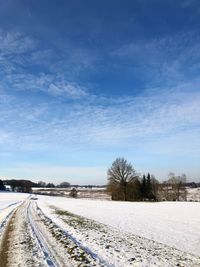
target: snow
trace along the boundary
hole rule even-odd
[[[60,187],[56,187],[52,188],[51,186],[51,188],[47,187],[33,187],[32,190],[35,191],[45,190],[48,191],[48,190],[53,191],[53,190],[62,191],[64,190],[69,191],[73,188],[75,188],[79,191],[84,190],[93,191],[91,190],[98,191],[105,191],[106,189],[106,187],[86,187],[74,186],[70,186],[65,188],[63,187],[64,188]]]
[[[5,225],[13,225],[9,229],[12,240],[9,246],[9,264],[16,267],[19,262],[24,266],[34,265],[35,266],[46,266],[47,262],[54,266],[65,266],[66,261],[69,266],[93,266],[122,267],[126,266],[155,267],[176,267],[174,266],[196,267],[200,266],[200,211],[199,202],[160,202],[155,203],[133,202],[119,202],[82,199],[76,199],[51,196],[34,195],[29,198],[29,194],[13,193],[0,193],[0,244],[4,241],[3,236],[5,232]],[[12,210],[17,206],[19,206],[13,214]],[[1,216],[5,217],[3,219],[1,223]],[[7,216],[11,213],[14,216]],[[22,205],[19,204],[23,201]]]
[[[22,201],[29,196],[29,194],[21,193],[4,192],[0,192],[0,210],[5,208],[10,205],[17,202]]]
[[[2,223],[14,208],[20,204],[23,200],[29,196],[29,194],[21,193],[2,192],[1,192],[0,193],[0,227]]]
[[[200,202],[200,188],[188,188],[187,191],[188,192],[187,195],[187,200],[189,201],[193,201]]]
[[[115,229],[122,233],[128,233],[144,237],[178,249],[185,252],[198,256],[200,255],[200,203],[194,202],[159,202],[155,203],[133,202],[119,202],[79,199],[75,199],[55,197],[51,197],[39,196],[38,204],[45,214],[47,214],[55,222],[60,223],[56,215],[52,213],[50,206],[52,205],[75,214],[97,221]]]

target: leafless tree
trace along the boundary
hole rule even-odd
[[[130,185],[132,186],[137,178],[139,177],[130,162],[129,164],[126,159],[122,158],[118,158],[111,164],[113,165],[109,168],[107,173],[108,177],[108,189],[112,194],[112,196],[115,196],[115,199],[122,200],[128,200],[129,191]]]
[[[159,198],[163,200],[174,201],[187,200],[187,192],[185,184],[186,182],[186,175],[184,174],[178,176],[174,174],[176,173],[170,172],[168,176],[168,180],[163,182],[159,187]]]
[[[181,199],[186,201],[187,193],[185,185],[186,181],[186,176],[187,175],[183,174],[179,176],[176,176],[174,173],[170,172],[169,174],[169,178],[168,182],[171,186],[173,193],[175,197],[175,200],[180,201]]]

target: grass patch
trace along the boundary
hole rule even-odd
[[[80,228],[87,231],[88,230],[92,230],[104,232],[103,229],[103,225],[94,221],[78,215],[72,213],[58,208],[54,206],[48,206],[52,209],[53,209],[55,214],[61,217],[62,220],[70,226],[74,228],[75,229]]]

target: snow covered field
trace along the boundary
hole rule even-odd
[[[15,267],[34,266],[43,267],[47,266],[56,267],[89,267],[93,266],[100,267],[127,267],[131,266],[148,267],[200,267],[200,203],[194,202],[162,202],[158,203],[124,202],[116,202],[103,200],[73,199],[61,197],[40,196],[16,193],[1,193],[0,200],[0,267]]]
[[[26,194],[20,193],[2,192],[0,192],[0,229],[2,223],[11,211],[17,206],[26,198],[30,195]]]
[[[54,206],[58,208],[96,221],[112,227],[123,233],[129,233],[147,238],[195,255],[200,256],[200,203],[180,202],[160,202],[156,203],[122,202],[100,201],[96,200],[72,199],[40,196],[38,201],[39,207],[55,221],[58,221],[56,215],[52,213],[50,206]]]
[[[29,196],[29,194],[21,193],[4,192],[0,192],[0,211],[5,208],[12,204],[14,204],[14,203],[22,201]]]
[[[200,202],[200,188],[188,188],[187,191],[188,192],[187,196],[187,200],[189,201],[193,201]]]

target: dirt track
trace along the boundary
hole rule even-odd
[[[0,267],[7,267],[8,265],[8,259],[10,243],[10,238],[13,230],[13,226],[12,225],[15,219],[15,215],[14,213],[8,224],[3,236],[2,242],[0,248]]]
[[[91,253],[85,251],[78,245],[59,228],[55,225],[47,220],[41,212],[37,210],[36,202],[28,198],[23,204],[17,207],[9,219],[0,239],[0,267],[42,267],[46,266],[53,267],[69,267],[82,266],[86,267],[95,266],[103,266],[100,262],[92,257]]]
[[[42,266],[37,259],[39,255],[37,250],[35,246],[36,245],[34,239],[31,234],[29,224],[28,226],[26,212],[27,206],[27,202],[25,202],[16,209],[9,220],[6,228],[4,232],[1,244],[0,257],[1,261],[0,262],[0,267],[4,267],[17,266],[21,267],[28,266],[33,267]]]

